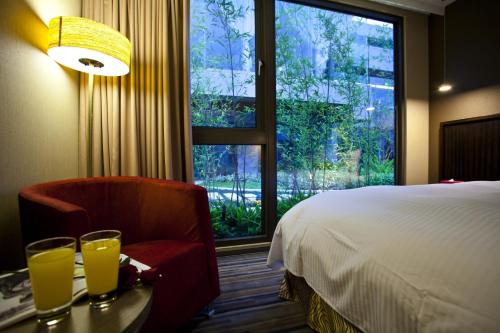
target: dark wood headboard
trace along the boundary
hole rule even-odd
[[[440,159],[439,161],[440,179],[453,179],[466,181],[479,180],[500,180],[500,114],[496,114],[491,116],[472,118],[440,123]]]

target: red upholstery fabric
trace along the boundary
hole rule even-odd
[[[164,277],[155,284],[153,306],[150,316],[144,328],[145,332],[169,332],[188,320],[197,312],[220,294],[217,265],[206,190],[199,186],[173,181],[134,177],[96,177],[83,179],[73,179],[35,185],[22,190],[19,195],[19,202],[23,240],[25,244],[43,238],[65,235],[76,237],[90,231],[106,229],[116,229],[122,231],[122,240],[123,252],[138,260],[158,269]]]
[[[208,268],[203,259],[207,256],[204,244],[200,242],[189,242],[172,240],[154,241],[124,246],[123,252],[131,257],[158,269],[158,273],[162,275],[159,282],[155,284],[152,312],[153,317],[160,317],[166,314],[177,314],[161,326],[163,331],[170,331],[181,325],[192,317],[207,304],[205,299],[210,298],[207,286]],[[154,331],[149,322],[143,328],[144,332]],[[179,309],[186,309],[184,313],[179,314]]]

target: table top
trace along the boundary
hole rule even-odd
[[[87,296],[73,304],[70,316],[61,322],[49,328],[38,323],[35,317],[25,320],[14,325],[1,330],[2,333],[37,333],[41,332],[60,333],[64,332],[79,333],[108,333],[137,332],[143,324],[147,318],[152,304],[152,286],[141,286],[119,294],[118,298],[109,308],[103,309],[90,309]]]

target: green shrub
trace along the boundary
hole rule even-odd
[[[261,214],[262,210],[259,200],[245,205],[229,201],[218,200],[210,202],[210,210],[214,236],[217,239],[241,237],[258,235],[262,234],[262,218]]]

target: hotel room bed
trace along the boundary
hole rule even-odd
[[[289,288],[300,277],[314,293],[336,313],[360,330],[366,332],[500,332],[500,182],[483,182],[479,181],[449,185],[438,184],[409,186],[378,186],[349,190],[324,192],[301,202],[285,214],[276,228],[267,264],[285,269]]]

